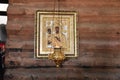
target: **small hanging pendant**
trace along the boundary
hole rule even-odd
[[[63,52],[62,53],[61,48],[54,48],[54,53],[49,54],[48,59],[49,57],[49,59],[54,61],[56,65],[56,67],[60,67],[61,66],[63,61],[65,60],[65,56]]]

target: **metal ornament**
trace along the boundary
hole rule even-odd
[[[48,59],[49,57],[49,59],[54,61],[56,65],[56,67],[60,67],[62,64],[62,63],[65,59],[66,58],[64,54],[61,50],[61,48],[54,48],[54,53],[49,54]]]

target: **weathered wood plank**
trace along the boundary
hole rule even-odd
[[[29,80],[36,79],[41,80],[39,79],[45,80],[49,79],[50,80],[62,80],[60,79],[69,80],[102,80],[100,79],[105,80],[119,80],[119,78],[120,70],[118,69],[105,69],[97,68],[93,69],[89,68],[91,69],[79,68],[59,68],[61,69],[53,68],[40,68],[42,69],[37,68],[37,69],[12,69],[7,70],[7,73],[5,75],[5,80],[17,80],[15,79],[20,80]]]

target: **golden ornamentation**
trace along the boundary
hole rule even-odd
[[[61,48],[54,48],[54,53],[49,54],[48,59],[49,57],[49,59],[54,61],[56,65],[56,67],[60,67],[61,66],[63,61],[65,60],[65,56],[63,52],[62,53]]]
[[[59,11],[59,13],[56,11],[40,11],[40,10],[36,12],[36,19],[35,36],[35,47],[34,45],[35,58],[48,58],[48,54],[54,52],[53,46],[62,46],[63,49],[64,47],[64,53],[66,56],[67,57],[77,57],[77,40],[76,35],[77,37],[76,30],[76,17],[77,13],[74,11]],[[55,27],[56,27],[59,26],[61,39],[61,43],[60,44],[55,40],[56,39],[51,37],[58,36],[59,38],[59,35],[56,35],[55,32]],[[55,43],[53,42],[57,42],[57,44]]]

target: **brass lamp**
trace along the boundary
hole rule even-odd
[[[65,55],[64,54],[61,50],[63,49],[61,48],[54,48],[54,53],[49,54],[48,59],[49,57],[49,59],[54,61],[56,65],[56,67],[60,67],[62,63],[65,59]]]
[[[53,37],[57,39],[52,41],[56,44],[53,46],[53,53],[51,53],[48,55],[48,57],[50,60],[53,60],[55,63],[56,64],[56,67],[60,67],[62,65],[62,62],[65,60],[65,54],[63,53],[63,49],[65,49],[63,48],[63,45],[60,44],[59,42],[61,42],[60,37],[61,35],[59,36],[60,31],[59,31],[59,27],[57,26],[57,27],[55,27],[55,30],[56,30],[56,36]],[[58,11],[58,15],[59,15],[59,8],[60,8],[59,2],[60,2],[60,0],[54,0],[54,12],[56,7],[55,5],[57,4],[58,10],[57,11]],[[62,23],[62,21],[58,23]],[[62,26],[60,24],[57,25]],[[53,16],[54,19],[54,16]],[[62,20],[61,18],[60,19]],[[56,1],[58,1],[56,2]],[[59,20],[60,21],[60,20]],[[54,26],[55,26],[55,25]],[[57,36],[58,35],[58,36]],[[59,37],[58,36],[59,36]]]

